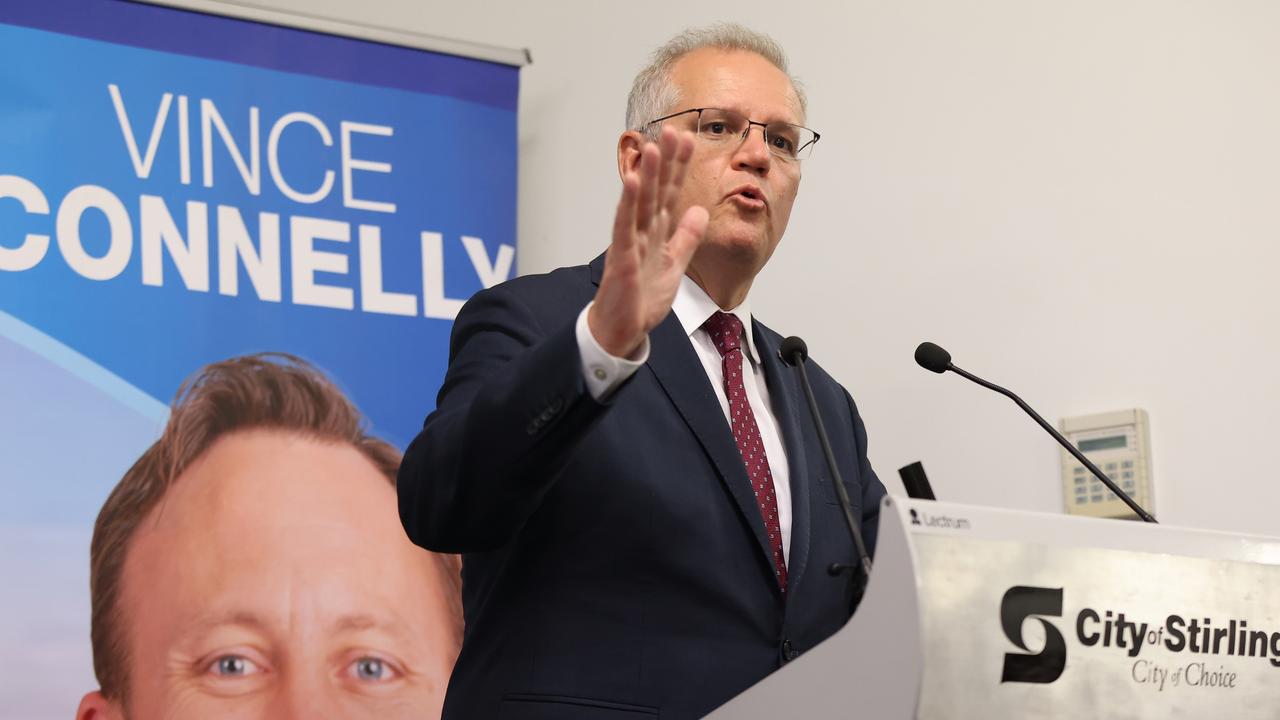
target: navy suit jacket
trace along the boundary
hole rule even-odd
[[[829,565],[857,561],[796,372],[780,362],[779,335],[753,319],[754,335],[790,464],[793,516],[786,600],[777,587],[763,522],[733,435],[692,344],[673,313],[652,332],[649,361],[603,403],[593,400],[583,381],[574,320],[594,295],[603,269],[603,255],[590,264],[510,281],[475,295],[457,315],[449,365],[436,408],[406,453],[398,481],[400,517],[412,541],[434,551],[463,553],[464,643],[446,694],[445,718],[690,718],[702,716],[842,627],[850,615],[849,582],[826,572]],[[849,393],[811,361],[808,370],[844,481],[869,548],[874,549],[883,487],[867,462],[865,429]]]

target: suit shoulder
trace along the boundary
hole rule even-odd
[[[595,290],[591,278],[591,268],[585,265],[556,268],[549,272],[519,276],[478,292],[469,299],[463,309],[463,315],[483,307],[514,303],[539,316],[546,314],[558,315],[567,312],[578,312],[594,295]]]
[[[812,383],[816,385],[829,385],[839,389],[847,395],[848,391],[827,372],[813,357],[812,352],[806,362],[806,369]],[[755,319],[755,328],[763,333],[764,346],[775,349],[781,346],[784,336],[766,325],[759,320]]]
[[[525,275],[510,279],[492,288],[519,296],[531,295],[535,296],[550,293],[562,293],[568,290],[594,288],[591,279],[591,268],[587,265],[578,265],[557,268],[548,272]]]

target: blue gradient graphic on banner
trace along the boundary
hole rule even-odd
[[[4,409],[0,416],[0,478],[0,524],[77,524],[90,528],[101,505],[118,479],[162,430],[168,415],[168,408],[63,345],[0,312],[0,389]],[[75,437],[74,451],[68,447],[68,437]]]
[[[419,427],[443,375],[448,331],[459,300],[510,274],[514,257],[515,113],[446,97],[353,84],[121,46],[11,26],[0,28],[0,175],[21,178],[0,183],[0,247],[27,250],[26,234],[51,236],[33,268],[0,271],[0,308],[77,350],[157,399],[167,401],[184,376],[208,361],[248,352],[286,348],[330,372],[371,419],[377,433],[403,446]],[[22,180],[36,188],[48,214],[33,213],[13,196]],[[241,249],[272,257],[250,277]],[[278,253],[263,252],[264,227],[278,226]]]

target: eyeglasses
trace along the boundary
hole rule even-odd
[[[761,126],[766,146],[773,155],[785,161],[798,161],[809,157],[815,144],[821,138],[818,133],[806,127],[780,122],[764,123],[753,121],[735,111],[713,108],[693,108],[662,117],[646,123],[645,128],[667,120],[693,113],[697,114],[696,136],[700,141],[728,148],[735,139],[739,142],[744,142],[752,125]]]

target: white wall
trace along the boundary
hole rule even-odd
[[[895,468],[921,458],[944,499],[1054,512],[1062,510],[1056,445],[1011,403],[953,376],[935,376],[916,367],[910,357],[918,341],[931,338],[953,351],[958,365],[1013,388],[1050,419],[1140,405],[1151,413],[1158,516],[1168,523],[1279,535],[1280,488],[1272,454],[1280,424],[1280,387],[1268,364],[1280,354],[1280,311],[1271,279],[1280,263],[1280,4],[1264,1],[1084,0],[1069,2],[1014,0],[863,0],[845,3],[533,2],[414,2],[410,0],[269,0],[274,7],[530,50],[536,62],[522,72],[519,236],[522,274],[585,261],[605,247],[618,188],[614,157],[627,88],[649,51],[685,26],[732,19],[770,32],[787,47],[811,97],[810,124],[825,135],[809,164],[789,231],[752,295],[757,315],[782,332],[804,335],[815,358],[851,389],[870,428],[872,460],[892,492],[902,492]]]

